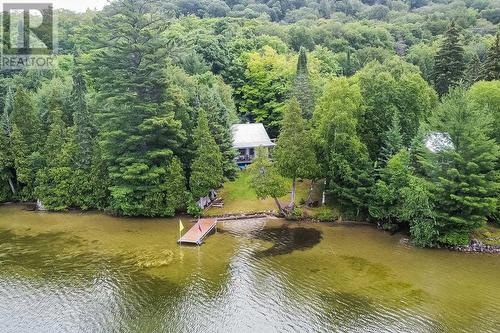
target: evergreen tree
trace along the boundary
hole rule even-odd
[[[51,123],[49,128],[49,132],[45,143],[44,152],[44,156],[46,160],[46,165],[49,167],[55,167],[63,165],[62,151],[66,141],[66,131],[65,124],[62,118],[63,114],[60,109],[56,109],[51,112]]]
[[[156,2],[145,0],[124,0],[111,3],[96,20],[95,32],[98,48],[90,68],[98,95],[99,103],[104,106],[98,116],[101,121],[101,134],[104,160],[109,170],[110,192],[110,207],[114,212],[125,215],[170,216],[175,209],[167,201],[166,187],[158,185],[169,181],[166,177],[168,166],[185,139],[185,134],[182,130],[180,121],[176,120],[172,106],[167,99],[167,73],[165,66],[167,53],[164,47],[166,41],[162,39],[168,23],[157,13]]]
[[[432,246],[436,244],[436,236],[438,233],[436,226],[433,207],[430,183],[421,178],[416,176],[412,164],[412,157],[408,150],[401,150],[390,158],[385,166],[380,173],[380,178],[373,187],[372,194],[369,199],[369,212],[371,216],[382,222],[385,229],[395,230],[402,225],[410,228],[413,242],[419,246]]]
[[[195,156],[191,166],[191,173],[189,182],[190,188],[194,198],[201,198],[207,196],[211,190],[219,188],[223,181],[223,174],[222,155],[219,148],[210,132],[206,112],[200,108],[198,119],[198,125],[195,130],[194,137],[197,148]]]
[[[331,11],[332,11],[330,3],[328,0],[321,0],[319,4],[319,9],[318,9],[321,16],[322,17],[326,19],[329,19],[331,15]]]
[[[76,197],[75,186],[81,187],[85,185],[81,183],[77,184],[73,182],[77,177],[75,170],[69,167],[63,167],[56,166],[52,167],[46,167],[38,171],[36,175],[36,187],[34,191],[36,199],[40,201],[45,209],[52,211],[62,211],[74,206],[78,198]],[[87,208],[81,206],[78,208]]]
[[[281,215],[285,215],[285,211],[278,198],[285,196],[288,192],[285,178],[280,175],[275,165],[270,161],[268,156],[269,154],[267,148],[259,147],[256,152],[256,157],[251,165],[250,164],[249,170],[251,177],[250,185],[260,199],[265,199],[269,197],[273,198]]]
[[[108,166],[103,156],[103,150],[97,141],[93,150],[93,154],[91,166],[90,175],[88,176],[90,185],[89,186],[92,192],[91,205],[88,206],[103,210],[109,207],[110,195],[110,179],[108,171]]]
[[[385,134],[385,137],[383,143],[379,160],[383,166],[386,164],[388,160],[402,149],[404,148],[402,135],[401,134],[401,128],[399,120],[399,114],[393,114],[391,126]]]
[[[31,94],[20,86],[16,88],[11,119],[12,127],[12,154],[18,186],[23,200],[33,200],[36,176],[37,171],[43,166],[43,159],[40,150],[42,146],[41,125],[39,117],[35,109]]]
[[[500,80],[500,33],[496,33],[496,38],[493,44],[489,50],[486,61],[484,65],[484,79],[488,81],[495,80]]]
[[[16,194],[17,190],[14,183],[14,172],[15,174],[14,163],[12,153],[12,127],[11,118],[13,107],[13,93],[11,88],[9,86],[5,99],[5,103],[2,115],[0,119],[0,179],[2,183],[0,186],[0,192],[3,193],[1,201],[4,201]]]
[[[74,140],[77,146],[77,150],[75,158],[75,162],[77,167],[87,170],[91,167],[95,134],[94,119],[87,105],[86,98],[87,89],[81,66],[77,62],[77,57],[75,54],[73,78],[73,90],[71,95],[71,99],[73,104],[73,115],[75,127],[76,127]]]
[[[450,88],[457,85],[463,77],[465,68],[464,55],[464,50],[460,40],[461,36],[459,31],[454,21],[453,21],[444,36],[444,39],[442,44],[436,55],[434,71],[434,84],[437,91],[441,96],[447,93]]]
[[[186,184],[186,180],[180,159],[176,157],[174,157],[171,162],[167,169],[167,174],[165,178],[169,180],[165,183],[166,189],[166,199],[168,206],[173,208],[174,212],[186,207],[186,195],[187,191]]]
[[[343,69],[343,75],[346,76],[351,76],[355,73],[356,69],[354,63],[352,62],[354,62],[352,58],[352,51],[353,51],[351,47],[350,46],[347,50],[345,64],[344,62]]]
[[[402,222],[399,215],[400,206],[402,204],[400,191],[408,185],[409,177],[411,173],[410,168],[410,161],[408,152],[403,150],[391,156],[387,160],[384,168],[380,172],[380,178],[375,184],[370,202],[369,211],[370,215],[385,223],[385,228],[389,229],[395,227],[398,223]]]
[[[32,95],[22,87],[18,86],[15,93],[11,121],[13,125],[15,125],[22,136],[28,148],[30,153],[37,151],[42,146],[41,129],[41,124],[39,116],[35,109]]]
[[[10,137],[12,129],[11,125],[11,119],[13,111],[14,103],[14,95],[13,91],[11,87],[8,87],[6,95],[4,101],[4,105],[2,117],[1,117],[0,121],[3,131],[9,135]]]
[[[24,138],[21,132],[15,123],[12,127],[12,153],[14,165],[16,173],[16,177],[17,183],[21,186],[25,186],[30,185],[33,180],[32,177],[32,171],[30,168],[29,158],[30,154],[29,147]],[[25,192],[23,196],[30,196],[30,194]]]
[[[238,169],[234,160],[237,155],[237,151],[233,148],[231,128],[231,119],[233,114],[235,114],[234,105],[231,101],[224,101],[220,92],[221,85],[225,84],[211,75],[205,74],[199,78],[198,90],[199,106],[205,110],[208,119],[211,132],[223,156],[223,166],[224,176],[229,179],[235,179]]]
[[[474,54],[471,60],[467,65],[465,69],[464,76],[464,84],[468,87],[480,80],[481,80],[484,75],[484,71],[483,66],[479,57],[477,54]]]
[[[49,118],[51,122],[49,126],[49,130],[43,151],[44,165],[36,174],[36,186],[34,192],[35,196],[43,204],[46,209],[57,211],[63,210],[76,205],[78,200],[78,196],[75,190],[75,181],[78,177],[76,171],[69,166],[69,160],[67,150],[67,131],[63,117],[63,112],[54,104],[55,109],[51,110]],[[84,187],[86,185],[82,183],[77,185]]]
[[[273,155],[276,161],[276,165],[280,173],[284,176],[292,179],[291,199],[289,207],[293,209],[295,205],[296,189],[296,183],[298,178],[306,178],[314,176],[317,163],[314,148],[309,131],[307,130],[306,123],[301,114],[300,106],[296,98],[293,98],[285,108],[282,129],[278,139],[276,148]]]
[[[310,83],[308,67],[306,49],[303,47],[301,47],[299,53],[296,72],[294,87],[294,94],[298,101],[303,115],[305,119],[311,119],[314,106],[314,98]]]
[[[10,137],[6,135],[4,131],[0,131],[0,202],[6,201],[13,197],[16,193],[16,190],[12,180],[12,175],[11,171],[13,166],[11,160],[11,148]]]
[[[453,147],[441,149],[434,154],[430,155],[428,163],[433,166],[432,180],[436,185],[436,221],[439,234],[438,241],[445,244],[467,244],[469,240],[469,232],[485,224],[488,216],[492,215],[496,209],[498,192],[500,185],[499,161],[500,155],[500,146],[488,136],[493,119],[482,109],[478,108],[468,100],[463,88],[454,88],[443,100],[433,119],[434,129],[447,135]]]

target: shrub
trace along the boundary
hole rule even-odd
[[[465,232],[453,231],[448,233],[447,233],[439,237],[439,241],[443,244],[452,246],[459,245],[468,245],[470,242],[470,237],[468,233],[469,232]]]
[[[314,216],[314,218],[322,222],[330,222],[334,221],[338,219],[338,215],[332,210],[328,208],[321,208]]]
[[[297,220],[303,217],[304,213],[302,209],[295,207],[288,215],[287,217],[290,219],[295,220]]]
[[[199,207],[195,200],[193,198],[191,194],[190,193],[186,196],[188,196],[187,205],[187,213],[192,216],[195,217],[199,217],[202,215],[203,211],[203,209]]]
[[[419,247],[432,247],[436,246],[436,237],[439,235],[436,229],[433,225],[431,221],[427,220],[418,220],[411,224],[410,229],[410,233],[412,238],[412,242]]]

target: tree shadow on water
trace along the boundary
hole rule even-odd
[[[300,227],[296,228],[280,227],[275,228],[270,228],[257,231],[251,234],[257,239],[275,243],[271,248],[256,252],[255,255],[258,258],[280,255],[289,254],[296,250],[304,250],[309,249],[320,243],[322,236],[322,232],[313,228],[308,228]]]

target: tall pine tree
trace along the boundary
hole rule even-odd
[[[62,150],[65,144],[66,140],[66,132],[65,124],[62,118],[63,114],[60,109],[56,108],[57,109],[51,110],[50,116],[51,122],[48,133],[44,148],[44,155],[47,167],[55,167],[59,166],[64,163],[62,157]]]
[[[38,114],[35,109],[32,94],[22,87],[18,86],[15,93],[11,120],[12,126],[12,158],[15,166],[17,182],[21,191],[21,198],[25,200],[33,200],[36,176],[37,171],[43,166],[43,159],[40,152],[43,144],[41,129],[41,122]]]
[[[314,107],[314,97],[310,82],[308,67],[306,48],[301,47],[299,53],[296,72],[294,87],[294,94],[298,101],[304,118],[309,120],[312,116],[312,114]]]
[[[231,128],[231,122],[232,114],[236,112],[233,108],[232,100],[228,101],[223,101],[220,91],[224,83],[212,75],[206,74],[198,77],[198,107],[203,108],[206,112],[212,134],[216,142],[219,147],[223,157],[223,164],[224,176],[229,179],[235,179],[238,169],[234,160],[237,155],[237,151],[233,148]]]
[[[219,148],[210,132],[206,112],[200,108],[198,119],[198,125],[195,131],[195,142],[197,147],[194,159],[191,166],[191,173],[189,183],[193,197],[197,199],[208,195],[210,191],[219,188],[223,181],[223,158]]]
[[[57,107],[50,111],[50,121],[49,130],[43,151],[43,156],[45,160],[44,167],[37,172],[35,193],[36,199],[42,203],[44,208],[56,211],[63,210],[76,205],[77,198],[74,183],[75,175],[75,170],[69,167],[69,158],[66,150],[67,136],[67,129],[63,117],[63,112]],[[85,184],[77,184],[82,187]]]
[[[142,0],[122,0],[114,2],[104,10],[97,20],[95,36],[98,46],[91,69],[100,102],[104,107],[98,116],[102,123],[101,130],[103,157],[109,170],[111,195],[110,202],[111,209],[118,214],[156,216],[169,216],[175,209],[167,200],[169,193],[167,187],[158,185],[169,181],[167,171],[172,160],[185,138],[180,122],[175,119],[173,110],[167,100],[167,74],[165,67],[167,52],[162,32],[166,29],[168,22],[159,14],[154,1]]]
[[[493,44],[489,50],[487,56],[484,66],[484,79],[488,81],[496,80],[500,80],[500,33],[497,33],[496,38]]]
[[[169,165],[167,169],[167,173],[166,177],[168,181],[164,183],[166,195],[166,201],[169,207],[172,207],[174,213],[179,210],[185,208],[187,196],[186,180],[183,169],[182,164],[179,158],[174,157]]]
[[[73,88],[71,96],[73,111],[73,116],[75,127],[75,133],[74,140],[77,146],[75,159],[75,163],[77,167],[87,170],[91,167],[93,152],[94,141],[96,133],[93,116],[87,105],[86,96],[87,89],[86,84],[81,66],[78,62],[78,55],[75,54],[74,62],[73,83]]]
[[[30,167],[29,159],[30,155],[29,145],[26,142],[22,133],[15,124],[12,127],[12,155],[16,176],[16,187],[22,191],[22,199],[31,199],[31,193],[30,189],[35,186],[34,185],[33,173]],[[25,187],[29,189],[25,191]]]
[[[13,107],[13,92],[11,87],[9,87],[4,100],[4,107],[3,112],[0,118],[0,180],[3,184],[0,184],[0,201],[6,200],[16,195],[17,190],[14,181],[14,173],[15,175],[14,163],[12,153],[12,126],[11,119]]]
[[[461,41],[461,35],[454,21],[453,21],[446,32],[441,46],[436,55],[434,71],[434,84],[437,91],[441,96],[446,94],[450,88],[457,85],[463,77],[465,68],[464,51]]]

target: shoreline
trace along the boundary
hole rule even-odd
[[[320,221],[309,218],[293,219],[287,219],[272,211],[265,211],[261,212],[244,213],[213,215],[207,216],[203,215],[200,217],[206,217],[215,218],[221,221],[233,221],[248,219],[255,219],[270,218],[275,219],[280,218],[290,222],[303,223],[309,223],[328,224],[334,226],[367,226],[374,227],[378,230],[386,232],[373,223],[358,221],[348,221],[344,220],[328,221]],[[429,248],[435,250],[447,250],[455,252],[468,253],[478,253],[500,255],[500,245],[493,245],[483,244],[479,239],[472,239],[469,245],[443,246],[439,247]],[[137,217],[117,216],[104,211],[94,210],[71,209],[59,212],[55,212],[44,210],[38,210],[36,204],[29,202],[25,203],[17,202],[6,202],[0,204],[0,208],[7,206],[19,206],[25,211],[62,214],[73,213],[99,213],[115,217],[124,218],[152,218],[150,217]],[[401,234],[400,243],[408,247],[413,247],[411,240],[407,235]],[[197,218],[191,221],[197,221]],[[178,216],[186,216],[184,215],[175,215]]]

